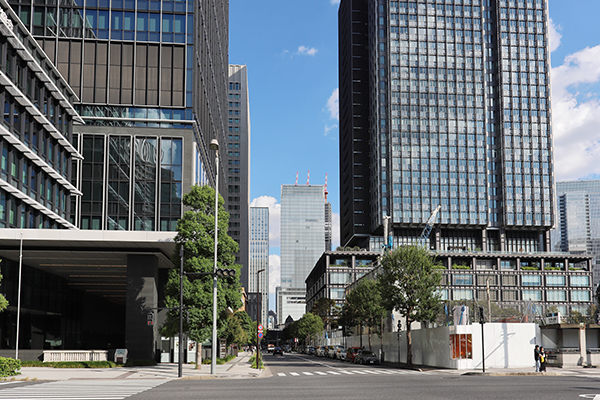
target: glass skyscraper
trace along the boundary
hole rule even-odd
[[[415,243],[433,210],[442,205],[429,246],[438,250],[467,249],[489,251],[549,251],[549,231],[554,223],[552,141],[550,120],[547,5],[545,0],[420,0],[400,1],[378,0],[342,0],[339,12],[340,108],[341,244],[368,247],[371,235],[381,235],[384,216],[392,216],[396,244]],[[372,238],[370,246],[380,249],[382,242]]]
[[[248,313],[253,320],[256,320],[256,316],[257,292],[260,293],[260,322],[264,325],[268,322],[269,304],[269,211],[268,207],[250,207],[250,214],[249,255],[248,280],[248,295],[250,299]],[[264,269],[258,276],[258,289],[257,286],[257,271]]]
[[[557,207],[557,226],[552,232],[552,242],[553,250],[579,254],[586,253],[592,255],[593,276],[594,288],[600,281],[600,180],[591,180],[589,181],[565,181],[556,183]]]
[[[331,223],[327,224],[326,215],[328,208],[325,197],[325,187],[321,185],[281,185],[281,289],[278,293],[277,315],[280,325],[290,314],[294,320],[299,319],[305,312],[306,279],[324,250],[331,250],[326,246],[331,244],[327,241],[331,234],[327,234],[326,230],[331,228]]]

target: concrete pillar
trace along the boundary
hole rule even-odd
[[[502,228],[499,233],[500,245],[500,251],[504,252],[505,250],[506,252],[506,235],[504,230]]]
[[[579,339],[580,359],[578,365],[586,366],[587,364],[587,356],[586,352],[587,348],[586,341],[586,328],[584,323],[580,323],[579,332]]]
[[[147,326],[147,314],[154,308],[158,307],[158,258],[153,255],[127,255],[127,284],[126,307],[126,347],[128,351],[128,358],[137,359],[155,359],[159,343],[158,327],[156,323],[152,326]]]
[[[488,248],[487,243],[487,230],[485,229],[482,230],[481,243],[481,250],[484,252],[486,252]]]

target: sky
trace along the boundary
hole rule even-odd
[[[334,216],[333,248],[339,245],[338,59],[337,16],[339,0],[230,0],[229,64],[247,64],[251,123],[251,206],[268,206],[270,210],[270,284],[269,309],[275,309],[275,289],[280,280],[279,237],[281,184],[294,184],[298,175],[298,184],[306,184],[310,172],[310,184],[324,184],[326,173],[330,200]],[[600,12],[600,0],[549,0],[551,67],[551,84],[555,170],[555,181],[587,179],[600,179],[600,109],[600,25],[596,23]]]

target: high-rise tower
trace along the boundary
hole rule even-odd
[[[490,251],[548,251],[550,246],[549,231],[553,224],[553,174],[550,118],[547,7],[546,0],[457,0],[452,2],[439,0],[342,0],[339,12],[340,108],[341,244],[368,246],[368,235],[381,235],[383,216],[392,216],[395,243],[415,243],[429,216],[439,203],[441,210],[429,246],[439,250],[468,249]],[[370,246],[380,249],[381,242],[373,239]]]
[[[248,313],[253,320],[256,320],[257,304],[257,298],[260,303],[260,322],[264,325],[268,322],[269,304],[269,211],[268,207],[250,207],[250,214],[249,255],[248,280],[248,286],[249,306]],[[257,272],[264,269],[258,276]]]
[[[246,291],[250,293],[249,274],[249,231],[251,227],[249,223],[250,171],[250,120],[247,69],[246,65],[229,65],[228,100],[227,149],[222,153],[226,155],[226,163],[225,168],[227,187],[226,207],[230,214],[229,235],[239,244],[239,250],[236,256],[236,262],[242,266],[240,280]],[[266,312],[264,320],[266,324]]]

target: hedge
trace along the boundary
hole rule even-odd
[[[2,377],[13,376],[18,374],[21,367],[21,361],[9,358],[0,357],[0,376]]]

